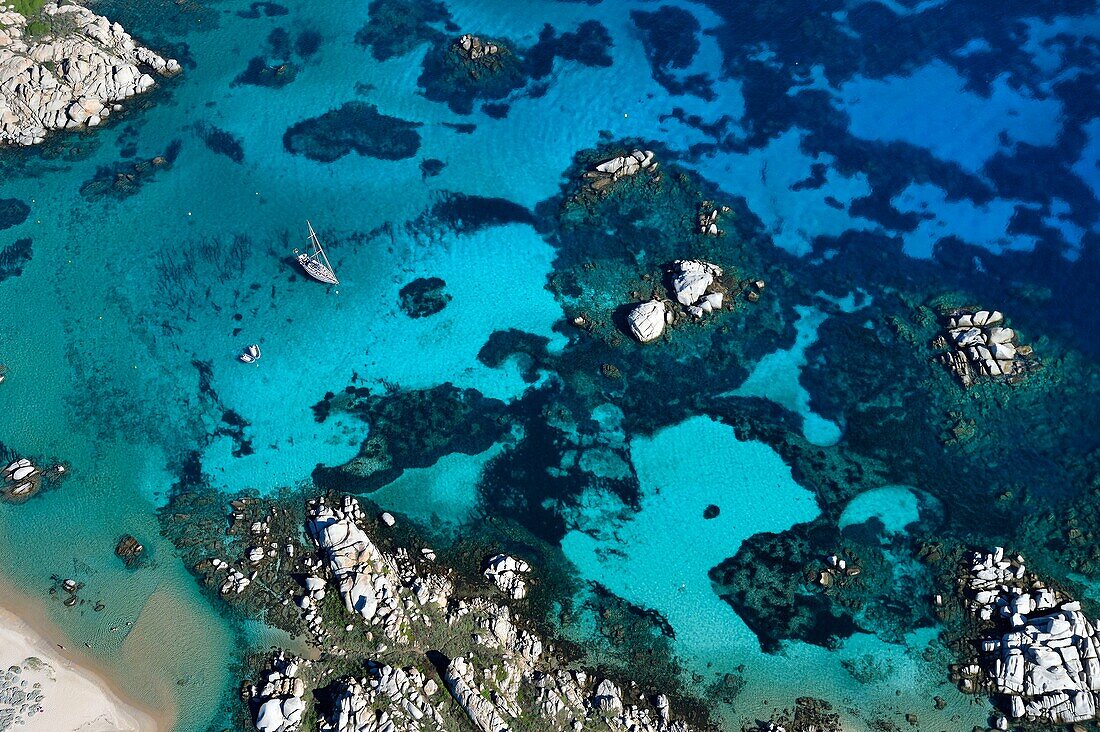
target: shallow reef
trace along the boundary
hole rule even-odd
[[[714,95],[708,77],[702,74],[695,74],[681,81],[673,71],[690,67],[699,49],[698,35],[701,29],[699,22],[692,13],[674,6],[663,6],[654,11],[631,11],[631,19],[641,33],[643,43],[654,79],[673,94],[693,93],[705,99],[712,99]]]
[[[370,49],[373,57],[380,62],[407,54],[421,44],[439,41],[444,35],[435,26],[442,24],[451,32],[457,31],[457,27],[450,23],[450,14],[443,3],[430,1],[422,2],[409,2],[405,0],[372,0],[368,8],[369,20],[355,35],[355,42],[359,45]]]
[[[23,201],[13,198],[0,198],[0,230],[12,227],[23,223],[27,218],[30,212],[30,207]]]
[[[484,396],[472,389],[461,390],[448,383],[431,389],[374,393],[369,389],[351,384],[341,393],[329,393],[313,407],[315,418],[321,423],[335,411],[353,415],[370,427],[370,433],[354,460],[338,468],[319,467],[313,474],[314,481],[320,486],[360,493],[370,492],[396,479],[406,468],[431,466],[442,456],[452,453],[476,454],[484,451],[501,438],[506,428],[501,419],[505,409],[504,403]]]
[[[430,316],[441,312],[452,299],[452,296],[445,291],[446,283],[443,279],[436,277],[418,278],[401,288],[398,293],[400,300],[401,309],[411,318],[421,318]]]
[[[80,188],[81,195],[89,199],[108,197],[121,200],[137,194],[143,186],[153,181],[161,172],[169,170],[179,154],[182,143],[178,139],[169,145],[164,153],[138,162],[122,161],[110,166],[99,166],[93,177],[83,183]]]
[[[414,156],[420,148],[419,124],[380,113],[374,105],[352,101],[317,117],[306,119],[291,126],[283,136],[284,146],[288,152],[319,162],[332,162],[353,152],[365,156],[386,160],[398,160]]]
[[[444,231],[468,234],[490,227],[514,223],[535,224],[535,215],[526,208],[507,199],[487,197],[449,191],[433,192],[431,207],[407,225],[411,231],[429,234],[439,234]]]
[[[321,43],[321,37],[316,31],[306,30],[301,31],[296,40],[292,38],[290,32],[283,28],[274,28],[268,36],[264,55],[250,58],[245,70],[234,79],[233,85],[244,84],[279,89],[293,82],[297,76],[301,61],[316,53]]]
[[[483,111],[497,119],[507,116],[509,106],[506,101],[518,96],[537,96],[545,93],[545,82],[540,82],[552,74],[556,59],[577,62],[587,66],[606,67],[612,64],[610,53],[612,41],[609,31],[598,21],[590,20],[580,23],[576,30],[559,34],[553,26],[547,24],[540,33],[537,42],[526,49],[506,40],[485,40],[496,49],[493,53],[472,58],[460,50],[460,42],[449,36],[438,36],[425,54],[418,83],[425,97],[433,101],[446,103],[451,110],[459,114],[472,114],[476,102],[481,102]]]
[[[0,282],[10,277],[19,276],[31,258],[33,253],[32,242],[31,238],[20,238],[0,249]]]
[[[424,57],[421,74],[417,82],[426,98],[433,101],[446,103],[451,110],[459,114],[471,114],[476,102],[500,100],[524,86],[526,81],[522,57],[512,50],[512,44],[502,40],[491,41],[500,49],[490,59],[474,61],[464,58],[455,51],[455,41],[448,37],[441,37],[430,46]]]
[[[216,154],[222,155],[239,164],[244,162],[244,151],[242,138],[207,122],[199,122],[194,126],[196,133],[203,141],[207,148]]]
[[[239,17],[251,19],[257,19],[261,17],[275,17],[287,15],[289,11],[287,7],[277,3],[268,1],[252,2],[247,10],[241,10],[236,13]]]

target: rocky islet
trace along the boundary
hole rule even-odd
[[[50,130],[94,127],[122,108],[120,103],[153,87],[156,82],[153,75],[170,76],[181,71],[180,64],[138,44],[122,27],[80,5],[47,2],[33,19],[11,9],[0,9],[0,144],[31,145],[42,142]]]

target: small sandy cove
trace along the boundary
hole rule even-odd
[[[167,732],[167,728],[150,714],[123,700],[102,677],[88,668],[89,664],[82,660],[79,666],[67,642],[56,630],[43,632],[36,628],[42,623],[32,623],[0,605],[0,729],[5,728],[4,721],[24,720],[22,725],[12,724],[11,728],[26,732]],[[25,617],[31,610],[20,607],[20,611]],[[66,646],[65,650],[58,646],[58,641]],[[5,603],[12,598],[0,598]]]

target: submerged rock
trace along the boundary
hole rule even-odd
[[[144,551],[144,547],[132,535],[126,534],[120,538],[116,546],[115,551],[116,556],[123,560],[127,567],[132,568],[137,565]]]
[[[421,124],[383,114],[373,105],[353,100],[318,116],[301,121],[288,128],[283,138],[284,146],[288,152],[319,162],[332,162],[353,152],[361,155],[384,160],[401,160],[415,155],[420,147],[421,139],[417,129]]]
[[[441,312],[452,299],[451,295],[445,291],[446,282],[438,277],[416,278],[398,291],[401,309],[411,318],[421,318],[430,316]]]

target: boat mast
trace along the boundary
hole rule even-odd
[[[332,275],[334,279],[337,279],[334,271],[325,253],[315,232],[312,228],[311,224],[307,219],[307,225],[309,232],[311,242],[314,247],[314,251],[312,257],[315,258],[319,255],[322,260],[324,265]]]

